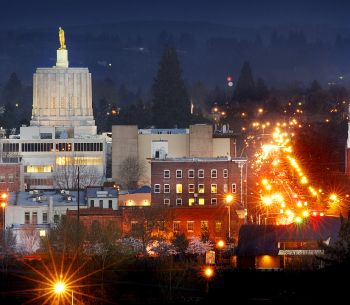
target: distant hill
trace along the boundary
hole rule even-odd
[[[227,74],[232,74],[235,81],[244,60],[250,61],[254,74],[265,79],[269,85],[279,86],[295,81],[309,82],[316,78],[322,83],[339,82],[339,76],[343,76],[342,83],[348,84],[350,61],[350,30],[346,28],[334,28],[322,25],[314,26],[302,26],[292,25],[279,28],[266,27],[258,28],[244,28],[201,22],[151,21],[132,21],[106,24],[95,24],[80,26],[71,26],[65,28],[71,66],[88,66],[95,79],[110,77],[118,84],[124,84],[132,88],[149,88],[157,69],[161,50],[165,44],[173,44],[177,47],[184,72],[187,81],[201,80],[210,85],[224,85]],[[23,81],[30,84],[36,67],[55,65],[55,50],[58,46],[57,29],[51,28],[29,30],[19,30],[15,32],[0,32],[0,83],[4,82],[12,72],[16,72]]]

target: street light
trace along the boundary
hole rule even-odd
[[[225,198],[226,203],[228,208],[228,238],[230,243],[231,239],[231,225],[230,221],[231,223],[230,212],[231,208],[230,204],[233,202],[234,198],[235,197],[231,194],[227,194]]]
[[[219,251],[219,264],[223,263],[222,262],[222,250],[225,246],[225,244],[224,240],[219,240],[216,245]]]
[[[214,269],[212,267],[208,266],[204,268],[203,273],[203,274],[206,279],[206,294],[208,294],[209,290],[209,283],[210,279],[214,276]]]
[[[68,289],[66,283],[61,279],[59,280],[53,284],[53,292],[60,297],[61,297],[68,293],[67,292]],[[71,291],[71,305],[74,305],[73,290],[72,288]]]
[[[7,201],[8,195],[7,193],[2,193],[1,196],[1,203],[3,218],[3,243],[4,249],[6,249],[6,245],[5,226],[5,209],[7,205]]]

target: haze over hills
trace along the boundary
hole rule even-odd
[[[186,80],[191,81],[201,80],[210,85],[224,86],[227,74],[233,75],[234,80],[238,74],[243,62],[247,60],[251,63],[255,76],[264,78],[269,85],[280,86],[296,81],[307,83],[317,78],[323,84],[339,82],[339,76],[343,76],[342,84],[348,84],[350,61],[348,56],[350,49],[350,29],[321,25],[300,26],[294,25],[284,25],[280,27],[240,27],[195,21],[128,21],[113,23],[69,26],[65,27],[71,66],[87,66],[93,74],[94,79],[111,78],[117,83],[122,83],[132,88],[149,88],[157,69],[162,47],[167,44],[174,44],[177,48]],[[38,28],[7,31],[0,31],[0,43],[7,48],[0,48],[0,83],[6,81],[12,72],[16,72],[23,81],[29,84],[36,67],[55,65],[55,52],[58,45],[57,29],[53,27]]]

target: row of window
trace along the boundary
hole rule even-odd
[[[21,143],[22,152],[48,152],[56,150],[57,151],[72,151],[72,143],[55,143],[57,144],[51,143]],[[103,143],[74,143],[74,151],[103,151]],[[3,152],[18,152],[18,143],[3,143]]]
[[[1,176],[0,174],[0,183],[13,183],[14,181],[14,176],[15,178],[14,174],[8,174],[6,178],[6,175],[2,174]]]
[[[97,205],[99,206],[95,205],[95,200],[92,200],[91,198],[90,203],[90,207],[92,208],[96,207],[103,208],[103,200],[99,200],[99,205]],[[112,200],[108,200],[108,208],[112,209]]]
[[[201,231],[208,231],[209,227],[209,222],[206,220],[201,220],[200,223],[200,227]],[[186,224],[187,232],[194,232],[195,225],[195,221],[187,221]],[[173,221],[173,231],[178,233],[181,229],[181,221]],[[222,231],[222,222],[220,221],[215,221],[215,232],[218,233]],[[132,231],[136,231],[138,230],[140,225],[138,221],[131,221],[131,229]],[[160,231],[164,231],[165,229],[165,223],[166,222],[162,221],[158,223],[157,227]]]
[[[25,212],[24,215],[24,223],[28,225],[30,224],[34,225],[38,224],[38,213],[36,212]],[[47,224],[48,222],[48,213],[44,212],[42,214],[42,224]],[[57,214],[55,214],[53,219],[55,224],[59,223],[59,215]]]
[[[198,184],[197,187],[197,192],[200,193],[205,193],[205,185],[203,184]],[[211,184],[210,189],[210,193],[216,193],[218,192],[218,188],[217,184]],[[183,185],[181,184],[176,184],[176,193],[179,194],[183,193]],[[188,184],[188,193],[195,193],[196,189],[194,184]],[[171,191],[170,184],[164,184],[163,187],[163,192],[166,193],[170,193]],[[161,185],[159,184],[154,184],[154,193],[161,193]],[[231,185],[231,191],[232,193],[236,193],[236,184],[234,183],[232,184]],[[226,193],[228,192],[228,184],[223,184],[223,192]]]
[[[188,205],[191,206],[198,204],[199,205],[205,205],[205,198],[201,198],[202,197],[198,198],[189,198],[188,201]],[[210,204],[212,205],[216,205],[218,201],[217,198],[214,197],[210,199]],[[165,206],[166,205],[170,205],[171,204],[171,200],[168,198],[164,198],[163,202]],[[183,203],[183,202],[182,198],[176,198],[176,205],[182,205]]]
[[[43,166],[38,165],[35,165],[31,166],[25,166],[24,168],[24,172],[27,173],[49,173],[53,172],[53,166],[49,165],[41,165]]]
[[[187,172],[187,178],[195,178],[195,170],[191,169],[190,168]],[[179,169],[178,168],[175,172],[176,178],[179,179],[183,178],[183,171]],[[170,179],[171,175],[171,171],[169,170],[165,170],[164,169],[163,174],[164,179]],[[211,175],[210,173],[211,178],[218,178],[218,170],[216,169],[211,169]],[[199,169],[198,172],[198,178],[204,178],[205,174],[205,173],[204,169]],[[223,178],[228,178],[228,169],[223,169],[222,175],[223,173]]]
[[[52,186],[53,184],[53,179],[51,178],[33,178],[25,177],[24,181],[25,183],[28,187],[32,185],[41,185]]]

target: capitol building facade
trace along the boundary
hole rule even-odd
[[[57,61],[55,66],[51,68],[38,68],[33,77],[33,96],[32,117],[29,126],[20,126],[20,134],[0,139],[0,162],[7,163],[15,162],[20,159],[23,166],[24,183],[27,189],[77,188],[78,175],[81,187],[100,184],[104,181],[106,174],[106,156],[108,137],[98,134],[93,115],[91,74],[87,68],[77,68],[69,67],[68,56],[68,51],[63,44],[57,51]]]

